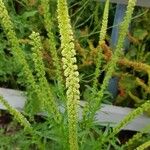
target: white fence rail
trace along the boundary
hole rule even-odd
[[[134,109],[128,108],[119,107],[111,105],[105,105],[105,103],[99,111],[98,110],[96,117],[95,115],[95,120],[101,125],[107,126],[108,125],[112,127],[116,125],[118,123],[129,113]],[[11,106],[18,109],[19,110],[23,110],[23,109],[25,102],[26,99],[23,93],[24,92],[9,89],[1,88],[0,89],[0,95],[2,95],[8,102]],[[122,129],[127,130],[129,130],[138,131],[142,129],[148,125],[149,123],[150,125],[150,117],[149,117],[145,115],[142,115],[135,119],[131,122],[125,127]],[[0,105],[0,109],[6,109],[1,103]],[[79,112],[79,118],[83,117],[82,116],[82,114],[80,110]],[[81,105],[85,104],[83,103],[85,102],[81,102]]]

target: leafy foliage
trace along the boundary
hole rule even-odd
[[[21,113],[9,105],[1,96],[0,101],[7,109],[14,118],[21,126],[18,130],[14,129],[10,136],[2,129],[0,133],[1,137],[0,146],[1,149],[44,149],[59,149],[69,150],[88,149],[107,149],[122,150],[124,149],[116,135],[122,128],[136,117],[146,111],[148,112],[150,108],[149,96],[150,90],[150,69],[148,57],[150,53],[146,51],[147,45],[144,41],[148,42],[149,38],[148,30],[142,28],[138,23],[134,22],[132,26],[139,26],[127,35],[132,43],[131,47],[133,51],[129,51],[124,55],[121,51],[128,29],[132,16],[136,0],[129,0],[127,11],[123,22],[119,25],[121,30],[114,54],[109,45],[109,30],[107,35],[108,26],[113,22],[109,22],[108,16],[112,15],[108,13],[113,11],[113,5],[109,5],[109,0],[106,1],[105,6],[98,3],[87,0],[82,0],[78,2],[74,0],[68,2],[65,0],[56,0],[47,1],[41,0],[37,1],[33,0],[24,0],[20,1],[16,0],[4,1],[0,0],[0,11],[1,27],[0,42],[2,43],[0,49],[0,67],[2,68],[0,72],[0,85],[4,85],[5,82],[10,82],[10,87],[24,89],[26,92],[27,100],[25,112]],[[94,117],[101,104],[105,100],[110,103],[110,94],[107,89],[110,78],[114,75],[119,77],[119,95],[114,103],[119,104],[123,104],[138,107],[123,119],[117,126],[112,129],[109,127],[102,127],[96,124]],[[146,147],[150,143],[145,139],[150,135],[141,132],[133,137],[125,146],[129,147]],[[78,118],[78,108],[82,107],[78,103],[81,98],[88,98],[82,112],[83,117],[80,121]],[[36,120],[35,114],[41,111],[47,115],[40,120]],[[134,143],[138,137],[143,137],[141,142]],[[147,23],[147,17],[150,12],[146,10],[147,14],[143,20]],[[137,90],[140,86],[140,95],[137,94]],[[127,103],[128,96],[132,102]],[[102,13],[104,7],[104,16],[98,14]],[[11,124],[17,128],[20,125]],[[54,10],[57,9],[57,14]]]

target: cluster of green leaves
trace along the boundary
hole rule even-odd
[[[103,56],[103,46],[107,37],[108,20],[109,12],[109,0],[107,0],[105,4],[96,6],[97,2],[86,1],[84,0],[77,2],[73,0],[69,1],[69,11],[68,10],[68,5],[66,0],[50,1],[38,0],[40,1],[28,0],[24,0],[20,2],[16,0],[5,1],[5,6],[2,0],[0,0],[0,10],[4,13],[0,14],[2,29],[2,35],[7,37],[2,37],[1,41],[5,43],[1,49],[2,65],[6,70],[2,71],[2,82],[6,75],[12,75],[14,71],[19,84],[26,90],[28,99],[25,113],[21,113],[9,105],[6,100],[0,97],[0,101],[8,110],[13,116],[16,121],[20,123],[23,128],[16,131],[9,136],[2,129],[0,133],[2,137],[0,144],[2,149],[20,148],[29,149],[66,149],[74,150],[83,149],[107,149],[122,150],[125,148],[136,147],[145,142],[147,142],[139,147],[149,146],[149,141],[145,137],[149,135],[141,133],[136,135],[128,142],[123,147],[116,136],[122,128],[136,117],[146,111],[150,108],[150,101],[143,102],[143,104],[128,115],[115,127],[112,129],[109,127],[103,128],[95,123],[95,115],[104,100],[108,84],[110,79],[116,70],[118,61],[122,55],[121,51],[132,16],[136,0],[129,0],[127,11],[124,20],[120,26],[121,30],[115,52],[111,56],[110,61],[106,61]],[[83,116],[82,120],[78,120],[78,112],[80,96],[85,97],[92,97],[87,102],[83,110]],[[35,121],[34,114],[41,111],[47,114],[43,121]],[[91,72],[94,77],[89,83],[83,86],[84,81],[82,79],[86,72],[89,76]],[[142,68],[142,64],[131,62],[124,60],[122,64],[129,64],[136,69]],[[105,74],[101,84],[98,82],[98,76],[105,69]],[[86,64],[92,64],[92,69],[88,68],[84,68]],[[138,141],[137,137],[144,137],[143,140],[136,143],[133,141]],[[94,43],[92,34],[98,33]],[[99,17],[99,12],[102,12],[104,6],[104,14]],[[11,64],[12,69],[4,67]],[[4,143],[12,143],[9,145],[4,145]],[[57,13],[54,11],[57,6]],[[85,87],[89,87],[85,92]],[[100,17],[102,21],[99,23]],[[7,81],[12,80],[7,78]],[[79,86],[79,79],[81,83]],[[127,89],[131,88],[129,85]],[[87,15],[84,11],[88,12]],[[58,34],[62,37],[59,38]],[[69,18],[69,12],[71,14]],[[81,84],[81,90],[79,90]],[[8,53],[8,48],[10,49]],[[144,65],[147,69],[148,67]]]

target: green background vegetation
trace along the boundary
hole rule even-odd
[[[113,149],[118,150],[129,149],[133,149],[146,142],[144,146],[149,144],[149,134],[146,134],[150,127],[138,133],[124,145],[126,141],[122,142],[117,135],[121,129],[125,125],[137,116],[145,112],[149,115],[150,106],[149,102],[150,96],[150,55],[149,51],[150,47],[150,23],[149,19],[150,15],[150,9],[135,7],[133,15],[132,12],[133,7],[131,2],[124,23],[119,24],[120,30],[120,34],[116,48],[111,48],[111,34],[116,6],[115,4],[104,3],[95,1],[87,0],[75,1],[77,0],[69,0],[67,4],[65,0],[19,0],[1,0],[0,12],[1,10],[0,21],[0,87],[15,89],[26,91],[27,101],[24,112],[22,114],[12,107],[1,97],[0,100],[14,117],[21,125],[17,124],[16,121],[11,121],[7,127],[3,127],[0,131],[1,140],[0,141],[0,149],[56,149],[69,149],[73,150],[82,149],[89,149],[96,150],[100,149],[109,150]],[[105,127],[101,127],[94,122],[94,116],[96,112],[101,106],[101,102],[112,104],[137,108],[122,120],[115,128]],[[118,93],[117,97],[112,97],[107,88],[109,81],[112,76],[118,77]],[[77,114],[78,105],[80,98],[88,103],[83,109],[83,118],[79,122]],[[130,42],[128,49],[123,54],[123,43],[126,36]],[[36,113],[41,111],[46,112],[49,117],[43,117],[35,116]],[[57,106],[65,107],[63,114]],[[131,19],[130,30],[127,30],[130,22]],[[3,1],[6,7],[3,7]]]

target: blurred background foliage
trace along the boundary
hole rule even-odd
[[[150,20],[149,22],[150,14],[150,9],[136,7],[129,32],[127,36],[130,42],[130,46],[122,57],[123,61],[118,63],[117,71],[113,74],[119,78],[118,87],[118,95],[113,102],[115,105],[129,106],[133,107],[143,103],[143,99],[148,100],[150,97],[149,70],[143,69],[146,65],[149,69],[150,61],[149,53],[150,45]],[[72,25],[74,33],[75,43],[75,47],[77,52],[77,56],[80,75],[81,91],[81,98],[85,99],[89,98],[91,84],[92,84],[96,58],[98,50],[99,32],[100,30],[102,17],[103,13],[104,3],[96,1],[86,0],[69,0],[69,11],[71,18]],[[49,45],[48,46],[46,31],[43,24],[43,19],[42,15],[43,11],[41,6],[38,0],[5,0],[6,4],[8,10],[15,27],[16,32],[21,46],[26,55],[26,59],[27,59],[30,65],[31,69],[33,64],[31,57],[31,50],[28,44],[28,37],[33,30],[39,32],[42,38],[42,42],[44,47],[43,52],[43,57],[45,64],[46,75],[50,83],[55,83],[55,71],[53,66],[51,57],[48,51]],[[16,83],[20,70],[16,60],[13,59],[9,45],[0,25],[0,68],[0,86],[3,87],[18,89],[23,90],[24,88],[20,83]],[[103,66],[100,73],[99,80],[99,85],[101,85],[103,78],[105,74],[105,68],[108,62],[111,57],[112,49],[110,45],[110,40],[111,32],[113,27],[113,23],[116,6],[115,4],[111,4],[109,14],[109,25],[107,33],[106,42],[107,45],[103,45],[103,52],[104,58],[102,62]],[[61,58],[61,53],[59,35],[57,24],[56,0],[51,0],[52,5],[50,7],[51,12],[53,21],[53,32],[55,35],[57,46],[58,53]],[[106,91],[106,102],[110,103],[110,99],[111,95]]]

